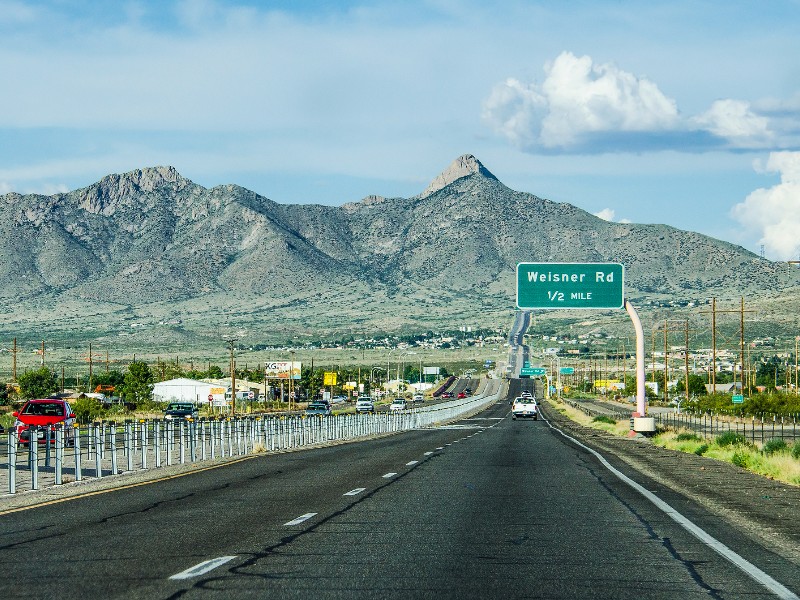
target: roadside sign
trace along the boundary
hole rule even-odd
[[[530,368],[530,362],[526,360],[525,362],[524,360],[523,367],[526,368]]]
[[[209,394],[208,397],[208,402],[211,403],[213,402],[214,398],[213,394]]]
[[[332,386],[337,385],[337,372],[324,372],[323,377],[323,385]]]
[[[251,391],[247,393],[247,397],[249,400],[253,400],[255,397],[255,396],[254,392]]]
[[[743,395],[733,395],[732,398],[732,402],[738,404],[743,403],[744,399]]]
[[[537,367],[529,367],[520,369],[520,376],[525,377],[538,376],[542,376],[546,374],[546,369]]]
[[[565,375],[573,375],[574,373],[574,368],[572,367],[561,367],[560,370],[560,374]]]
[[[522,309],[619,309],[624,307],[624,266],[620,263],[517,263],[517,308]]]

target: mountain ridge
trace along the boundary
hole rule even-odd
[[[342,206],[281,204],[232,183],[207,189],[185,178],[172,166],[155,166],[107,176],[85,188],[49,196],[11,193],[0,197],[0,275],[8,284],[0,289],[0,297],[22,301],[12,312],[20,326],[30,327],[24,308],[44,297],[85,302],[89,312],[93,303],[116,303],[124,314],[150,304],[208,303],[210,314],[237,319],[247,311],[226,310],[226,297],[241,296],[257,306],[272,306],[291,298],[339,318],[342,308],[328,308],[317,301],[327,294],[353,296],[353,306],[390,314],[407,309],[405,297],[417,299],[421,311],[405,320],[425,328],[426,319],[462,318],[469,305],[490,307],[493,312],[513,310],[517,262],[624,262],[629,296],[691,298],[720,294],[748,294],[798,284],[798,277],[785,277],[779,266],[725,241],[667,226],[607,222],[568,203],[559,203],[508,188],[473,156],[465,153],[454,161],[421,194],[408,198],[369,197]],[[351,314],[349,320],[362,323],[371,315]]]

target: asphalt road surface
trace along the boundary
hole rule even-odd
[[[507,399],[501,399],[485,412],[449,427],[411,432],[371,441],[255,458],[185,476],[0,515],[0,598],[472,598],[776,598],[774,593],[705,545],[605,467],[597,457],[565,438],[543,421],[511,421]],[[794,592],[800,587],[795,566],[709,519],[700,507],[683,500],[677,509]],[[629,471],[652,492],[669,497],[669,493]],[[508,393],[521,391],[517,382]]]

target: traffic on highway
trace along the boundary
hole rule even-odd
[[[82,485],[59,485],[46,495],[36,492],[0,498],[0,591],[5,597],[70,598],[520,598],[798,598],[797,556],[777,550],[694,499],[615,455],[603,455],[547,403],[542,379],[512,377],[492,380],[461,380],[449,390],[457,397],[416,406],[378,412],[363,399],[362,414],[346,416],[357,428],[406,416],[408,427],[361,430],[362,435],[344,438],[305,433],[313,443],[276,445],[283,433],[256,452],[251,430],[226,430],[215,442],[222,453],[213,461],[164,465],[161,471],[132,468],[129,475],[94,479]],[[519,343],[510,350],[520,369],[528,357]],[[313,415],[304,421],[322,423],[337,417]],[[236,444],[250,445],[250,452],[235,452]]]

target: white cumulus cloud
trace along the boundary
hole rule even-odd
[[[757,115],[752,111],[749,102],[728,99],[715,101],[709,110],[692,120],[703,129],[719,137],[727,139],[734,145],[741,145],[751,147],[755,144],[770,142],[774,136],[769,127],[769,120],[765,117]]]
[[[770,188],[761,188],[754,191],[741,203],[737,204],[731,211],[732,216],[746,229],[757,232],[761,236],[759,243],[764,245],[768,255],[778,260],[798,259],[800,252],[800,152],[772,152],[764,168],[765,171],[781,173],[781,182]]]
[[[544,66],[545,78],[541,83],[528,83],[512,77],[494,86],[483,105],[483,119],[497,132],[521,149],[552,151],[594,151],[679,148],[682,152],[693,147],[702,150],[725,148],[733,150],[795,147],[799,120],[796,100],[763,102],[755,106],[744,100],[722,99],[713,102],[707,110],[694,116],[681,116],[675,100],[665,95],[653,81],[621,69],[610,63],[595,63],[590,56],[579,56],[566,51]]]
[[[628,218],[623,218],[617,220],[615,210],[610,208],[605,208],[597,212],[592,214],[597,217],[610,222],[616,222],[624,224],[632,222]]]
[[[496,86],[484,104],[483,117],[513,142],[522,145],[538,144],[547,147],[564,147],[579,143],[585,134],[609,132],[647,132],[671,130],[678,124],[678,113],[675,101],[664,95],[655,83],[622,70],[611,64],[594,64],[590,56],[578,57],[569,52],[563,52],[550,64],[545,66],[546,77],[542,85],[526,84],[512,78]]]
[[[609,208],[605,208],[593,215],[604,220],[613,222],[615,217],[615,211]]]

